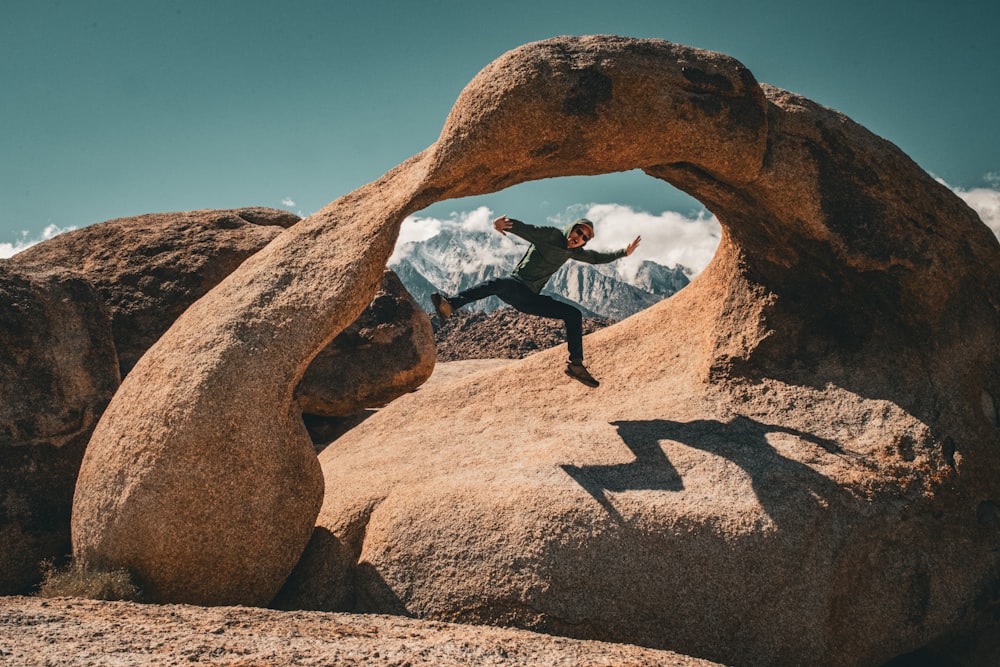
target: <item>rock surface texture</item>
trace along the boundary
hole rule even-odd
[[[89,667],[123,663],[133,667],[184,667],[192,665],[299,667],[308,665],[346,667],[536,667],[719,667],[714,663],[669,652],[625,645],[554,637],[515,629],[466,626],[388,616],[277,611],[268,609],[237,607],[206,608],[186,605],[149,605],[64,598],[47,600],[35,598],[0,598],[0,661],[7,667]]]
[[[437,619],[509,625],[664,648],[733,665],[870,664],[955,636],[997,611],[1000,453],[997,407],[1000,390],[1000,244],[972,210],[890,144],[832,110],[757,81],[741,64],[725,56],[659,41],[587,36],[554,39],[515,49],[485,68],[462,93],[434,146],[289,229],[188,310],[129,374],[100,422],[87,452],[74,505],[74,550],[85,562],[132,567],[160,599],[251,604],[270,601],[309,540],[324,484],[293,406],[293,390],[313,355],[359,315],[376,291],[403,217],[438,200],[493,191],[530,179],[640,169],[696,196],[719,218],[725,233],[709,268],[675,297],[587,338],[588,362],[603,384],[592,391],[561,374],[562,350],[552,350],[455,383],[440,383],[398,399],[322,452],[325,496],[312,543],[281,597],[283,604],[396,612]]]
[[[120,382],[108,315],[97,292],[81,278],[61,272],[30,276],[0,261],[0,461],[0,593],[23,592],[40,579],[40,561],[62,557],[70,551],[70,515],[74,482],[89,436]]]

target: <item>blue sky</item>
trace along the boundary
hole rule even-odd
[[[263,205],[308,214],[367,182],[434,142],[457,95],[477,72],[502,53],[521,44],[557,35],[606,33],[659,38],[734,55],[759,79],[837,109],[898,145],[927,170],[955,188],[997,190],[1000,167],[1000,124],[996,122],[1000,79],[1000,5],[985,0],[929,3],[872,0],[835,2],[684,0],[598,2],[435,0],[412,1],[224,0],[6,0],[0,29],[0,245],[39,237],[46,227],[79,227],[112,218],[150,212]],[[641,172],[527,183],[488,197],[439,203],[425,213],[438,217],[483,206],[529,220],[553,216],[575,204],[617,204],[639,211],[692,213],[700,204]]]

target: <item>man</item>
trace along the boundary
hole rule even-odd
[[[600,384],[583,365],[582,312],[572,305],[540,294],[550,277],[569,259],[595,264],[607,263],[632,254],[642,238],[638,237],[624,249],[608,253],[587,250],[582,247],[594,237],[594,224],[583,217],[560,231],[553,227],[537,227],[502,215],[493,221],[494,228],[506,237],[508,231],[532,243],[510,277],[491,280],[463,291],[451,298],[437,293],[430,295],[437,313],[443,319],[448,319],[454,310],[474,301],[494,295],[520,311],[532,315],[563,320],[565,324],[569,357],[566,368],[568,375],[591,387],[596,387]]]

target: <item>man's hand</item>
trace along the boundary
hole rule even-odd
[[[506,236],[506,232],[513,227],[513,222],[505,215],[495,219],[493,222],[494,227],[497,231]]]
[[[626,249],[626,256],[630,256],[639,244],[641,240],[641,236],[637,236],[632,243],[629,244]]]

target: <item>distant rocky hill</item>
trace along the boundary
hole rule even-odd
[[[401,244],[389,265],[417,302],[433,313],[429,294],[438,291],[451,295],[486,280],[508,275],[526,251],[529,244],[511,235],[503,236],[491,230],[455,223],[426,240]],[[554,274],[544,293],[571,301],[580,306],[586,316],[603,318],[622,319],[636,313],[673,294],[689,283],[688,270],[680,265],[671,268],[646,260],[633,272],[623,271],[619,263],[596,265],[570,261]],[[466,306],[466,310],[490,312],[505,305],[497,298],[491,297]]]
[[[468,359],[485,359],[498,358],[519,359],[535,352],[565,343],[564,324],[558,320],[536,317],[524,314],[512,308],[506,307],[488,313],[480,311],[471,313],[458,311],[449,320],[443,321],[436,316],[431,318],[437,347],[438,361],[456,361]],[[613,320],[605,318],[584,317],[584,333],[587,334],[612,324]]]

